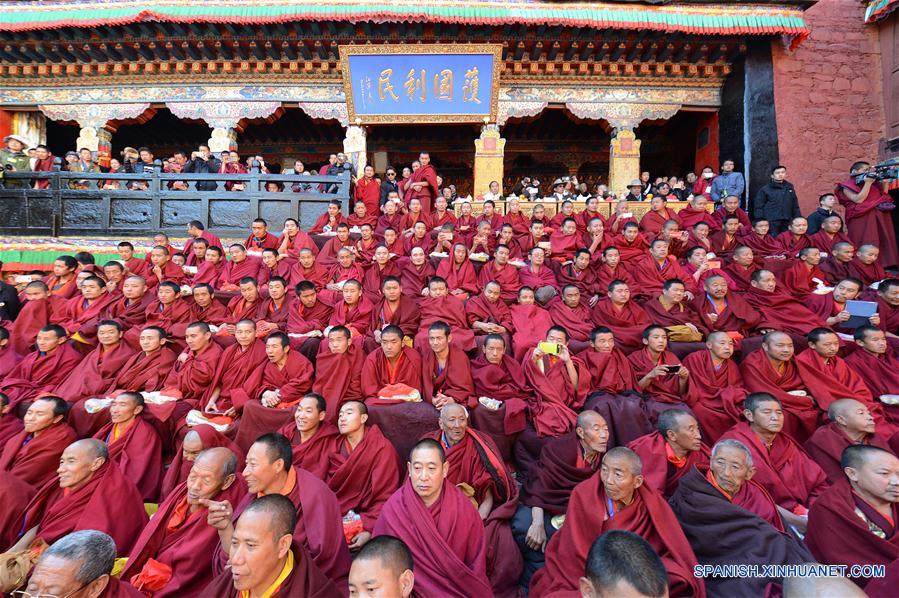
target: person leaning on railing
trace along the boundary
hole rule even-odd
[[[30,146],[26,139],[18,135],[6,135],[3,140],[6,147],[0,150],[0,168],[2,168],[2,172],[0,172],[0,181],[2,181],[6,188],[13,189],[28,187],[28,182],[23,180],[8,180],[4,177],[6,172],[22,172],[31,170],[30,159],[25,150]]]

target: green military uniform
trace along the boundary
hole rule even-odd
[[[31,170],[29,156],[23,152],[14,152],[6,147],[0,150],[0,166],[3,170],[4,176],[7,171],[7,165],[11,165],[17,172],[27,172]],[[27,188],[28,181],[18,180],[14,181],[10,180],[6,180],[5,175],[3,181],[6,187],[10,189]]]

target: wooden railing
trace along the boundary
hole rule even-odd
[[[164,173],[159,161],[147,172],[121,174],[69,172],[57,169],[47,172],[5,172],[0,190],[0,234],[65,236],[94,235],[150,236],[158,232],[183,234],[188,221],[197,220],[216,235],[244,236],[254,218],[263,218],[278,231],[286,218],[295,218],[307,229],[326,208],[328,202],[338,198],[342,203],[342,210],[347,214],[350,195],[349,173],[336,176],[281,174],[262,174],[256,166],[248,174],[218,174]],[[34,189],[34,182],[43,180],[50,181],[46,189]],[[277,183],[282,191],[266,191],[268,183]]]

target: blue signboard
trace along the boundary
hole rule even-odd
[[[498,90],[501,47],[497,45],[460,45],[404,46],[386,45],[382,46],[344,46],[340,48],[348,111],[351,122],[376,123],[482,122],[486,118],[491,122],[495,121]]]

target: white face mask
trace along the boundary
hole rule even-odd
[[[703,176],[703,178],[708,179],[710,179],[714,177],[715,176],[714,173],[704,173]]]

